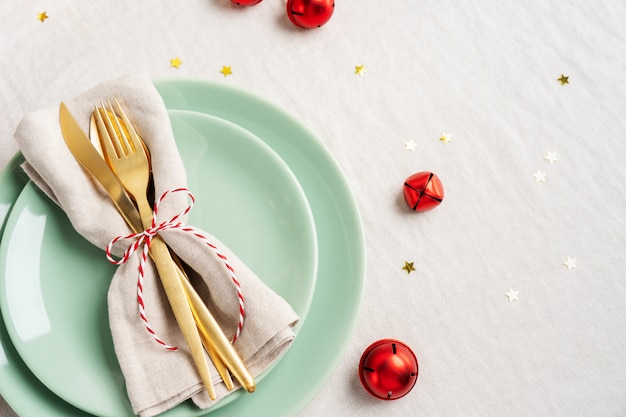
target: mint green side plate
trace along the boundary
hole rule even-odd
[[[346,348],[353,331],[361,297],[364,275],[365,255],[362,228],[354,199],[344,178],[333,158],[311,133],[288,114],[259,98],[232,88],[197,80],[162,80],[155,83],[168,109],[180,109],[213,115],[232,122],[256,135],[274,150],[285,161],[300,183],[309,202],[314,218],[319,246],[318,255],[318,277],[312,302],[307,319],[298,336],[297,341],[252,395],[243,395],[238,400],[210,413],[211,417],[294,417],[319,391],[333,371]],[[88,415],[64,402],[54,395],[30,374],[8,340],[4,326],[0,322],[0,341],[3,347],[5,361],[0,362],[0,392],[19,414],[26,416],[43,415],[54,417]],[[175,409],[193,411],[193,406],[184,404]],[[0,184],[0,190],[12,179],[5,178]]]
[[[124,388],[123,377],[117,364],[109,328],[106,303],[108,287],[115,268],[103,258],[103,250],[92,246],[76,233],[62,211],[39,191],[34,184],[28,183],[18,198],[7,221],[0,248],[0,302],[6,327],[15,347],[31,371],[58,396],[84,411],[100,416],[113,417],[133,414]],[[195,195],[196,203],[189,216],[189,224],[210,232],[232,249],[269,286],[288,301],[304,322],[313,295],[317,265],[317,244],[312,216],[302,189],[283,161],[264,143],[244,129],[222,119],[197,113],[174,110],[169,113],[178,147],[186,167],[189,188]],[[149,318],[150,302],[147,298],[146,309]],[[255,294],[243,294],[250,299]]]

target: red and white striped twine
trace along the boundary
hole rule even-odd
[[[225,255],[221,253],[215,245],[211,243],[207,237],[198,230],[179,221],[181,217],[185,216],[191,209],[195,201],[193,194],[187,188],[178,188],[165,191],[155,203],[154,208],[151,227],[141,232],[116,237],[106,246],[106,257],[113,265],[120,265],[124,263],[143,245],[138,271],[137,288],[137,296],[139,313],[147,331],[151,334],[154,340],[168,350],[177,351],[177,347],[168,345],[159,337],[151,326],[145,313],[145,307],[143,293],[144,268],[147,261],[151,241],[159,232],[170,229],[176,229],[191,233],[205,243],[224,264],[229,273],[237,291],[239,306],[239,320],[237,329],[231,341],[234,344],[242,331],[245,316],[244,299],[239,281],[233,268]],[[166,221],[157,224],[158,211],[160,203],[170,194],[179,192],[186,193],[190,201],[186,209]],[[114,245],[119,241],[133,239],[133,241],[124,252],[121,259],[117,260],[112,257],[111,251]]]

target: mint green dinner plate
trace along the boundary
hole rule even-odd
[[[31,371],[58,396],[84,411],[106,417],[133,415],[113,348],[107,316],[107,290],[115,269],[104,257],[103,250],[90,245],[75,232],[64,213],[30,182],[25,187],[16,201],[7,221],[0,246],[0,302],[6,327],[14,346]],[[188,186],[195,196],[196,203],[189,216],[189,224],[210,232],[236,253],[265,283],[289,302],[304,323],[313,294],[317,265],[317,244],[312,216],[305,196],[296,179],[280,157],[263,142],[244,129],[222,119],[197,113],[173,110],[169,114],[177,144],[187,172]],[[146,299],[146,312],[150,316],[150,300]],[[255,294],[243,294],[248,299]]]
[[[168,109],[179,109],[213,115],[232,122],[254,134],[273,149],[286,163],[298,180],[307,198],[313,215],[318,241],[318,278],[308,316],[294,344],[273,370],[263,380],[255,394],[244,395],[227,405],[204,414],[213,417],[294,417],[319,391],[333,371],[346,348],[353,331],[362,292],[365,258],[362,228],[354,199],[345,180],[333,158],[311,133],[288,114],[259,98],[232,88],[201,81],[179,79],[156,81],[156,85]],[[31,374],[13,347],[0,321],[0,392],[20,415],[73,416],[89,416],[85,412],[78,410],[56,396]],[[5,170],[0,180],[0,190],[21,188],[25,182],[12,170]],[[194,407],[186,403],[173,410],[178,415],[192,415]],[[13,200],[9,197],[5,199],[10,204]]]

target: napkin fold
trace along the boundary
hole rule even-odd
[[[168,351],[156,343],[148,333],[139,317],[137,302],[137,275],[140,254],[136,252],[126,263],[118,267],[112,279],[108,294],[109,321],[117,357],[126,382],[129,398],[135,413],[147,417],[161,413],[190,398],[201,408],[210,407],[229,394],[214,367],[210,364],[218,401],[211,401],[203,387],[183,337],[178,327],[151,259],[146,265],[143,288],[146,314],[153,328],[166,343],[180,347],[178,351]],[[26,115],[17,128],[15,138],[26,160],[23,167],[33,181],[65,211],[75,229],[91,243],[104,249],[111,239],[131,232],[104,191],[79,164],[66,146],[60,129],[58,106]],[[65,103],[87,134],[90,116],[95,104],[115,97],[120,101],[150,150],[156,197],[168,190],[186,186],[185,169],[177,149],[164,103],[147,74],[124,77],[105,82]],[[270,289],[232,252],[212,235],[204,232],[205,236],[224,254],[235,271],[245,299],[246,316],[243,329],[234,345],[254,377],[266,370],[288,347],[295,338],[292,328],[299,319],[288,303]],[[190,268],[190,279],[228,337],[235,334],[239,319],[239,305],[236,289],[224,264],[204,243],[189,233],[174,229],[161,232],[162,238]],[[186,197],[179,193],[170,195],[159,207],[159,220],[165,220],[184,210],[187,205]]]

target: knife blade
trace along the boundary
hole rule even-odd
[[[85,143],[90,143],[89,139],[72,115],[66,105],[62,102],[59,108],[59,119],[63,138],[69,149],[74,156],[87,172],[94,176],[102,186],[118,209],[128,224],[135,230],[143,230],[142,223],[134,203],[125,191],[124,188],[97,151],[91,146],[84,146]]]

